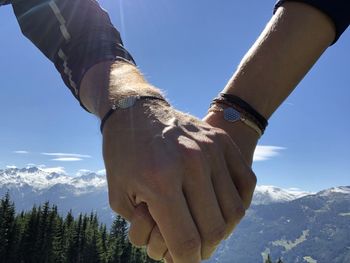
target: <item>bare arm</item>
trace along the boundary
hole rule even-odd
[[[332,21],[324,14],[315,8],[305,4],[297,2],[288,2],[279,8],[257,40],[242,60],[236,71],[225,88],[224,92],[238,96],[245,100],[259,112],[268,119],[278,107],[288,96],[307,73],[317,60],[333,41],[335,36],[335,29]],[[205,119],[211,124],[222,128],[229,133],[238,145],[246,159],[250,164],[252,161],[253,153],[258,140],[257,134],[248,127],[241,123],[233,124],[225,122],[220,113],[209,113]]]

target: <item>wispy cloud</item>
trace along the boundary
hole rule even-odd
[[[18,167],[14,165],[7,165],[6,168],[11,169],[15,169]]]
[[[254,161],[266,161],[270,159],[279,155],[281,151],[286,149],[287,148],[276,146],[266,146],[258,145],[255,151],[254,156]]]
[[[41,167],[40,170],[50,173],[54,173],[52,172],[63,174],[67,174],[64,168],[65,167]]]
[[[18,151],[13,151],[13,153],[20,154],[29,154],[29,152],[24,150],[16,150]]]
[[[106,169],[103,169],[96,172],[98,175],[106,175]]]
[[[50,153],[45,152],[41,153],[42,155],[51,156],[59,157],[63,157],[66,158],[64,157],[80,158],[93,158],[89,155],[80,154],[74,153]]]
[[[82,158],[72,157],[61,157],[52,159],[50,160],[53,161],[68,162],[80,161],[84,160]]]
[[[43,152],[42,155],[56,157],[50,160],[52,161],[67,162],[72,162],[81,161],[85,159],[86,158],[93,158],[89,155],[74,153],[66,153],[54,152],[50,153],[46,152]]]

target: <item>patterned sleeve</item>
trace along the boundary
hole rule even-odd
[[[79,97],[80,83],[85,73],[94,65],[100,62],[106,61],[123,60],[135,64],[134,60],[124,47],[119,32],[112,24],[107,12],[101,8],[96,0],[11,0],[13,8],[22,32],[48,59],[52,61],[59,72],[64,82],[76,98],[80,101]],[[81,104],[84,109],[86,108]]]

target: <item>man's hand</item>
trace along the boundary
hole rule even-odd
[[[135,245],[148,245],[148,253],[152,258],[159,259],[164,257],[176,263],[189,262],[194,263],[209,257],[221,240],[228,236],[244,215],[245,211],[251,200],[256,178],[241,156],[240,152],[231,139],[223,130],[215,128],[197,119],[177,111],[161,102],[151,101],[143,101],[128,109],[116,111],[106,123],[103,134],[103,152],[108,180],[110,205],[112,209],[131,222],[129,237]]]

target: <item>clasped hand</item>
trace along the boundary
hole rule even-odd
[[[147,245],[148,255],[157,260],[165,258],[167,262],[184,263],[196,263],[209,258],[219,243],[229,235],[244,215],[246,209],[250,204],[256,181],[255,175],[243,159],[238,148],[227,133],[191,116],[175,110],[162,102],[148,101],[138,103],[132,108],[115,112],[104,128],[103,139],[103,152],[107,174],[110,204],[112,209],[130,222],[129,238],[134,245],[140,246]]]

